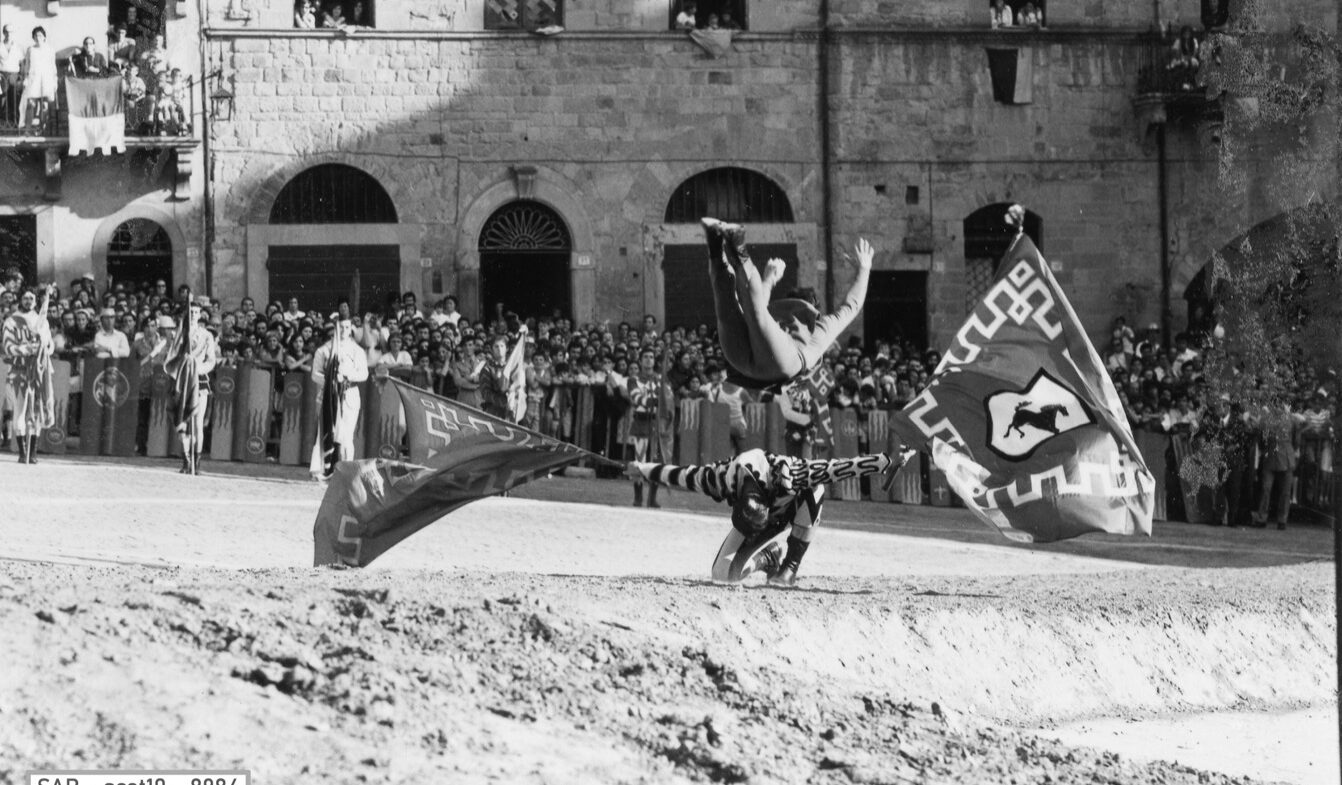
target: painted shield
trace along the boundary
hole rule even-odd
[[[1030,457],[1039,446],[1055,436],[1096,422],[1094,415],[1073,390],[1041,368],[1025,388],[1018,391],[1003,390],[990,395],[985,401],[989,435],[988,447],[997,455],[1007,460],[1021,461]]]

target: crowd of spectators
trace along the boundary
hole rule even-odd
[[[1043,29],[1045,25],[1043,3],[1036,4],[1033,0],[991,0],[989,8],[990,14],[990,24],[993,29]]]
[[[1299,479],[1298,498],[1314,500],[1323,471],[1331,468],[1332,423],[1337,394],[1336,377],[1324,377],[1308,362],[1287,363],[1286,378],[1280,380],[1286,391],[1286,402],[1279,410],[1254,407],[1226,392],[1213,393],[1213,386],[1204,374],[1208,354],[1220,352],[1225,335],[1221,326],[1195,327],[1175,335],[1171,346],[1162,345],[1159,325],[1152,323],[1138,336],[1121,316],[1114,318],[1103,360],[1133,431],[1185,437],[1192,454],[1211,444],[1217,457],[1210,477],[1225,509],[1216,515],[1232,525],[1264,525],[1270,514],[1280,528],[1285,527],[1291,483]],[[1178,467],[1171,452],[1169,485],[1177,488]],[[1222,372],[1236,373],[1233,361],[1226,372],[1223,361]],[[1175,505],[1183,504],[1176,494]]]
[[[54,118],[61,75],[79,78],[119,78],[125,103],[126,131],[140,134],[181,135],[191,133],[190,111],[192,79],[169,62],[163,34],[156,34],[145,44],[127,36],[127,24],[121,23],[113,26],[107,33],[105,45],[92,36],[84,37],[81,46],[58,68],[57,53],[48,42],[45,27],[37,26],[31,32],[31,44],[23,46],[9,23],[0,28],[0,122],[30,134],[47,134]]]
[[[324,3],[319,3],[314,0],[298,0],[294,7],[294,27],[301,29],[340,29],[352,27],[368,26],[370,22],[364,2],[356,0],[346,14],[346,5],[339,0],[334,0]]]
[[[715,30],[738,31],[742,29],[741,25],[733,17],[730,11],[722,8],[719,12],[700,13],[696,3],[689,1],[676,16],[673,27],[678,30]]]
[[[872,340],[866,348],[856,337],[828,349],[819,378],[828,390],[828,400],[814,401],[806,384],[765,391],[740,387],[731,379],[714,331],[706,324],[663,329],[652,314],[637,322],[576,324],[561,314],[524,318],[497,305],[488,319],[465,319],[450,294],[426,308],[410,292],[390,296],[381,308],[353,314],[343,300],[336,313],[308,312],[297,297],[258,306],[247,296],[230,308],[215,300],[208,310],[209,326],[218,339],[222,365],[252,364],[278,372],[311,372],[314,351],[326,338],[336,315],[350,317],[374,375],[391,375],[471,405],[481,406],[481,379],[491,343],[499,336],[524,341],[528,405],[523,424],[563,439],[573,439],[575,388],[588,385],[599,392],[605,417],[619,417],[632,408],[646,414],[648,402],[636,392],[665,378],[668,395],[680,400],[705,398],[730,404],[735,438],[744,430],[742,403],[778,399],[788,420],[789,449],[805,450],[822,435],[814,406],[856,410],[861,425],[870,411],[900,409],[924,388],[941,359],[939,353],[903,340]],[[1267,454],[1279,421],[1248,410],[1238,402],[1210,397],[1203,356],[1224,337],[1219,327],[1181,331],[1167,347],[1155,323],[1137,335],[1121,316],[1114,319],[1103,360],[1134,431],[1218,439],[1233,471],[1255,447]],[[87,275],[56,296],[49,310],[58,359],[76,362],[83,357],[136,357],[145,377],[170,338],[185,289],[173,293],[164,279],[140,287],[117,282],[100,295]],[[1290,383],[1294,397],[1283,437],[1292,453],[1291,469],[1305,482],[1316,476],[1331,437],[1333,394],[1310,366],[1301,364]],[[16,285],[0,292],[0,320],[16,306]]]

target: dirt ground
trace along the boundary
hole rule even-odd
[[[703,577],[727,525],[719,511],[679,494],[661,511],[596,504],[628,491],[617,484],[556,481],[468,507],[412,538],[367,570],[311,569],[311,526],[321,489],[279,478],[179,477],[165,465],[49,459],[32,468],[0,463],[8,515],[0,521],[0,724],[0,783],[19,782],[28,769],[249,769],[255,782],[1240,782],[1244,779],[1069,745],[1026,730],[1078,720],[1147,717],[1233,708],[1277,710],[1321,705],[1336,699],[1336,611],[1332,565],[1318,532],[1214,531],[1172,530],[1149,541],[1028,549],[954,532],[974,526],[961,512],[864,504],[832,505],[834,527],[812,548],[798,590],[713,585]]]

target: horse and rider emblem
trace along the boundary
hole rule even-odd
[[[997,455],[1012,462],[1028,459],[1039,446],[1052,437],[1096,422],[1094,415],[1075,393],[1064,384],[1041,369],[1021,391],[1003,390],[993,394],[985,400],[988,430],[988,447]]]

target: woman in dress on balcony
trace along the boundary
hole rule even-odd
[[[36,120],[38,133],[43,132],[50,108],[57,95],[58,79],[54,48],[48,45],[45,28],[38,26],[33,29],[32,35],[33,43],[26,52],[22,68],[22,79],[23,89],[20,103],[22,108],[22,124],[24,129],[31,130],[30,125]]]

